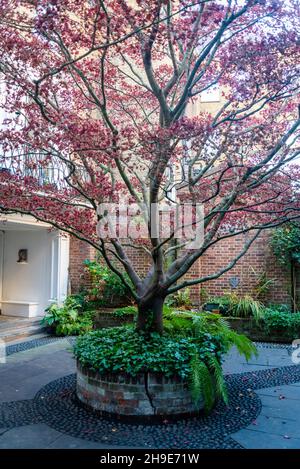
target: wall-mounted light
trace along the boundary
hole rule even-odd
[[[28,250],[26,249],[20,249],[18,252],[18,258],[17,263],[27,263],[28,261]]]

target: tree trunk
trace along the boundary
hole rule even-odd
[[[157,332],[161,334],[163,331],[163,306],[165,298],[159,296],[155,296],[145,302],[141,302],[138,306],[137,331],[142,332],[147,332],[145,333]]]

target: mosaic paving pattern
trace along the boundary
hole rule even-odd
[[[226,407],[223,403],[219,404],[209,416],[201,416],[197,418],[179,420],[175,423],[170,423],[166,420],[160,424],[137,424],[125,423],[116,419],[98,417],[91,411],[81,406],[78,402],[75,393],[75,385],[76,375],[71,375],[48,384],[36,395],[35,400],[45,423],[59,431],[77,437],[112,445],[126,445],[132,447],[161,448],[226,448],[240,447],[234,441],[229,438],[230,434],[251,423],[260,412],[261,406],[258,396],[251,390],[241,392],[241,387],[235,382],[229,383],[230,406]]]
[[[6,346],[6,354],[7,356],[20,352],[28,350],[55,342],[62,339],[59,337],[53,337],[49,336],[51,337],[44,337],[37,339],[30,340],[28,341],[10,345]]]
[[[208,416],[201,416],[196,418],[181,420],[174,423],[152,424],[134,425],[106,418],[97,417],[90,411],[82,407],[77,401],[75,394],[75,375],[71,375],[52,382],[42,388],[35,398],[36,405],[45,423],[59,431],[72,436],[114,445],[123,445],[153,448],[236,448],[241,447],[230,438],[231,434],[251,424],[257,417],[261,410],[261,401],[253,390],[285,384],[289,384],[300,381],[300,366],[289,366],[285,367],[248,373],[235,374],[226,377],[230,403],[227,408],[224,403],[219,403],[212,413]]]
[[[293,350],[291,343],[278,343],[260,342],[254,342],[255,346],[259,349],[263,348],[266,349],[283,349],[287,350],[289,354],[291,354]]]
[[[254,391],[261,388],[293,383],[300,381],[300,366],[291,366],[248,373],[235,374],[226,377],[229,393],[230,403],[228,407],[220,402],[209,416],[202,416],[190,419],[180,420],[175,423],[147,424],[132,424],[108,418],[98,417],[78,403],[75,394],[75,373],[49,383],[39,391],[33,400],[4,403],[0,405],[0,418],[3,426],[7,428],[34,423],[42,422],[62,433],[108,445],[153,448],[240,448],[238,444],[230,438],[231,434],[247,426],[257,418],[261,409],[261,401]]]
[[[51,343],[63,340],[68,340],[72,346],[76,339],[77,338],[72,336],[70,337],[59,337],[47,336],[40,338],[31,340],[24,342],[19,343],[6,346],[6,355],[8,356],[16,353],[21,352],[32,349],[38,347],[50,344]]]

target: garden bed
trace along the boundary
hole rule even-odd
[[[288,331],[281,329],[275,329],[270,332],[266,331],[262,324],[258,323],[252,318],[241,318],[225,317],[226,321],[229,323],[231,328],[237,332],[245,335],[252,340],[258,342],[283,343],[289,343],[296,339],[300,337],[300,332],[290,333]]]
[[[83,366],[77,361],[77,396],[81,402],[92,409],[104,414],[116,414],[122,416],[155,416],[160,417],[172,415],[176,416],[191,416],[199,413],[204,407],[204,401],[200,402],[195,405],[191,396],[187,381],[177,377],[167,377],[160,373],[139,373],[134,377],[125,373],[113,373],[104,375]]]
[[[93,329],[97,329],[121,326],[125,324],[132,323],[134,320],[134,314],[128,314],[120,316],[114,314],[116,308],[102,308],[94,312],[93,321]]]
[[[258,342],[283,343],[288,343],[295,339],[300,337],[300,329],[298,334],[289,334],[285,331],[279,329],[268,333],[261,323],[257,323],[253,318],[247,318],[225,317],[224,319],[228,322],[231,328],[237,332],[245,335],[252,340]],[[104,308],[95,312],[93,321],[94,325],[93,328],[96,329],[116,327],[126,324],[134,322],[134,314],[121,316],[116,316],[113,314],[115,310],[114,308]]]
[[[217,315],[196,316],[193,321],[189,318],[171,314],[165,321],[165,330],[162,335],[155,332],[137,331],[133,325],[124,325],[120,327],[97,329],[78,338],[74,347],[74,353],[77,360],[77,397],[85,405],[99,412],[125,416],[140,416],[153,417],[191,415],[203,410],[210,411],[217,400],[221,399],[227,403],[227,391],[222,371],[221,359],[234,344],[248,360],[257,351],[249,339],[230,330]]]

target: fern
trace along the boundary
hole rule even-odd
[[[215,356],[210,356],[208,360],[209,360],[209,365],[213,373],[214,378],[215,382],[216,396],[222,399],[225,403],[226,404],[228,404],[228,396],[227,389],[223,374],[222,368],[220,364]]]
[[[231,346],[235,345],[239,353],[245,357],[247,361],[253,356],[258,356],[258,352],[255,346],[252,341],[242,334],[239,334],[232,330],[229,330],[228,335],[228,340]]]
[[[191,370],[190,379],[190,390],[192,398],[196,407],[199,407],[203,398],[204,401],[204,407],[206,411],[212,410],[211,409],[215,403],[216,397],[221,399],[228,405],[228,395],[225,381],[223,375],[221,366],[216,357],[212,356],[208,358],[209,363],[209,367],[199,358],[198,354],[195,354],[192,359],[190,365]]]
[[[245,335],[239,334],[231,329],[228,322],[223,318],[218,315],[210,313],[182,312],[172,312],[168,311],[165,315],[165,329],[170,333],[179,334],[196,338],[195,343],[201,343],[205,334],[218,337],[223,346],[223,353],[229,351],[232,346],[236,347],[239,353],[245,357],[247,361],[253,356],[257,356],[258,353],[254,344]],[[217,357],[212,355],[205,357],[205,364],[196,352],[190,362],[190,389],[193,400],[197,407],[204,398],[205,411],[209,411],[214,404],[216,398],[222,399],[227,405],[228,401],[228,396],[225,381],[223,376],[222,367]]]
[[[228,351],[232,346],[236,346],[240,354],[245,356],[247,361],[253,356],[257,356],[257,350],[253,342],[244,335],[233,331],[226,320],[218,315],[210,313],[206,314],[202,313],[194,313],[191,312],[187,313],[182,313],[186,318],[190,318],[192,320],[191,331],[195,336],[200,338],[203,333],[209,333],[213,335],[217,335],[221,337],[224,348]]]
[[[192,359],[190,365],[191,369],[190,382],[190,389],[192,398],[196,407],[199,407],[203,397],[204,400],[204,407],[206,411],[210,411],[213,406],[215,401],[215,391],[213,382],[211,374],[209,370],[204,362],[200,360],[198,354],[195,354]]]

